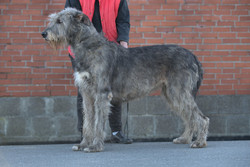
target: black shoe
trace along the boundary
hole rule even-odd
[[[112,134],[111,137],[111,142],[114,143],[129,144],[130,144],[134,141],[131,139],[125,138],[121,131],[117,131],[119,132],[115,135]]]

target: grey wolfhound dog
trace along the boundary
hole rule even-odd
[[[202,67],[196,56],[189,51],[179,46],[173,45],[163,45],[139,47],[126,49],[116,43],[107,41],[103,35],[97,32],[91,22],[85,14],[72,8],[67,8],[58,13],[50,15],[50,22],[47,27],[42,33],[42,35],[54,49],[61,45],[70,45],[76,57],[75,60],[76,66],[74,70],[75,85],[79,87],[83,100],[83,109],[84,121],[82,130],[83,138],[80,144],[73,146],[73,150],[83,150],[86,152],[98,152],[104,150],[105,131],[104,126],[110,112],[111,101],[116,102],[124,102],[147,95],[154,90],[161,88],[163,95],[173,111],[183,120],[185,127],[184,133],[180,137],[173,140],[174,143],[181,143],[186,144],[191,143],[191,148],[200,148],[206,146],[206,140],[208,132],[209,118],[203,115],[199,109],[195,101],[195,97],[201,83],[203,75]],[[196,140],[192,142],[194,134],[196,136]]]

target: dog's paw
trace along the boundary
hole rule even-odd
[[[201,141],[195,141],[189,146],[192,148],[203,148],[207,146],[207,142],[205,141],[199,142]]]
[[[103,147],[93,146],[91,146],[84,149],[85,154],[86,153],[100,152],[103,151]]]
[[[175,144],[189,144],[190,142],[191,141],[187,139],[182,137],[180,137],[173,140],[174,145]]]
[[[81,151],[83,149],[79,146],[81,145],[74,145],[72,148],[73,151]]]

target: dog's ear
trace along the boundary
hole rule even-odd
[[[77,21],[82,22],[87,25],[90,26],[91,24],[91,23],[87,15],[84,14],[79,12],[79,14],[78,12],[75,16],[74,14],[74,17]]]

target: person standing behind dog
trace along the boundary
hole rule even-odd
[[[71,7],[81,11],[88,16],[91,21],[98,32],[103,32],[105,37],[110,41],[116,42],[126,48],[128,48],[129,35],[130,27],[130,18],[128,6],[126,0],[66,0],[65,7]],[[111,102],[112,106],[111,109],[111,113],[109,117],[109,121],[110,127],[112,132],[111,141],[117,143],[131,144],[132,140],[125,137],[122,132],[121,113],[121,103],[117,103]],[[83,120],[82,109],[82,97],[78,89],[77,101],[78,129],[81,133],[82,129]],[[69,46],[69,56],[72,62],[72,66],[74,67],[74,57],[70,50]]]

